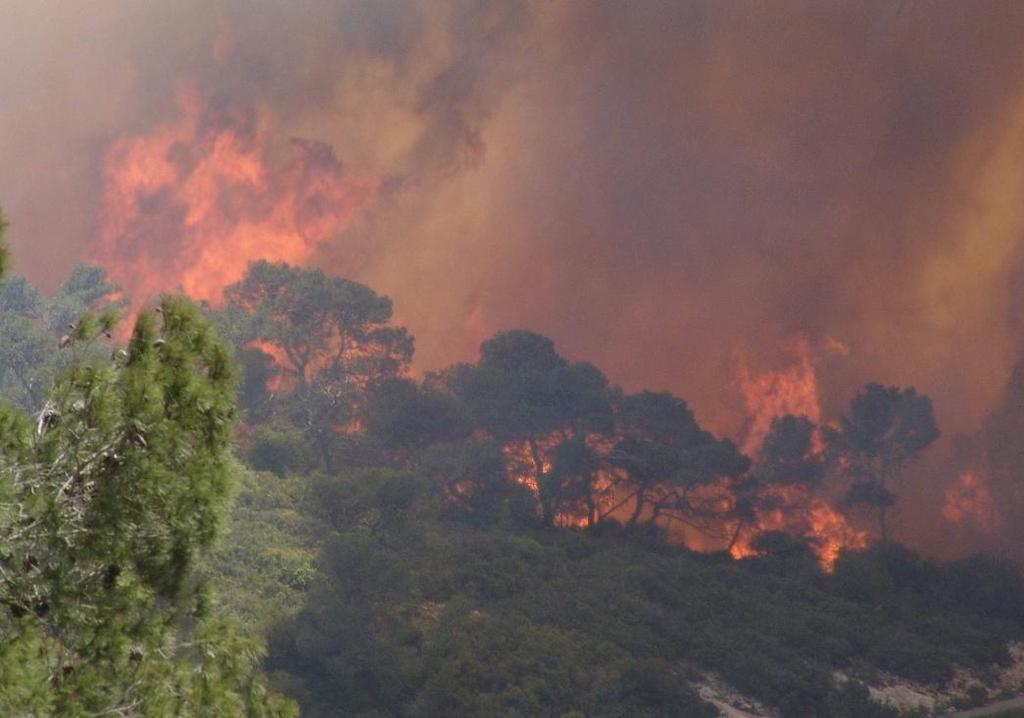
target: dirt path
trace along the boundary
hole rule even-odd
[[[1015,708],[1024,708],[1024,696],[1018,696],[1018,697],[1001,701],[984,706],[952,714],[952,718],[980,718],[991,715],[1000,711]]]

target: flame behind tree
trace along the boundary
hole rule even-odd
[[[651,521],[657,521],[663,516],[669,522],[678,520],[687,525],[706,528],[709,522],[716,523],[723,518],[716,501],[705,501],[700,490],[722,479],[734,480],[746,472],[750,463],[729,440],[716,438],[698,425],[685,401],[668,393],[645,392],[623,398],[619,405],[620,421],[623,435],[611,454],[611,462],[625,474],[624,484],[633,501],[633,509],[628,521],[633,524],[643,515],[647,504],[651,504]]]
[[[551,340],[528,331],[502,332],[481,345],[480,363],[457,365],[430,380],[464,404],[478,433],[463,448],[433,456],[436,477],[455,506],[478,506],[484,498],[520,501],[524,493],[495,491],[494,482],[481,483],[452,468],[455,454],[477,457],[490,455],[478,439],[485,438],[500,446],[508,481],[532,497],[535,515],[548,525],[587,527],[608,519],[627,525],[646,523],[663,528],[673,539],[699,549],[728,548],[736,558],[758,554],[753,542],[761,532],[783,531],[812,545],[825,568],[830,568],[843,547],[864,548],[867,534],[852,527],[821,493],[829,456],[822,450],[820,426],[805,416],[784,415],[772,417],[752,463],[730,440],[716,437],[699,425],[685,401],[667,392],[624,395],[588,363],[571,363],[557,353]],[[388,420],[398,427],[414,424],[391,416]],[[486,501],[488,516],[501,513]]]
[[[772,422],[783,415],[804,416],[816,423],[821,419],[818,384],[808,340],[801,336],[793,346],[798,361],[781,371],[753,372],[741,357],[738,366],[739,383],[744,399],[748,419],[741,444],[743,452],[751,456],[757,452],[771,429]]]
[[[340,380],[362,387],[373,381],[399,373],[406,367],[413,353],[413,342],[405,329],[391,326],[392,306],[388,298],[379,296],[366,286],[343,278],[329,277],[317,269],[300,269],[286,264],[258,261],[251,264],[242,280],[225,289],[225,316],[235,320],[235,334],[268,348],[280,359],[279,371],[300,387],[307,387],[317,375],[329,372]]]
[[[771,412],[806,403],[775,400],[791,375],[810,392],[794,392],[812,402],[813,415],[818,416],[813,368],[805,351],[797,368],[772,381],[747,381],[746,388],[761,387],[770,395],[760,403],[748,397],[748,404],[764,410],[752,419],[753,426],[769,422],[751,461],[730,440],[719,438],[700,427],[685,401],[668,393],[621,394],[593,364],[568,361],[557,353],[551,339],[526,331],[503,332],[482,344],[479,363],[457,365],[418,384],[401,378],[412,356],[412,341],[404,329],[391,325],[391,302],[357,282],[260,260],[252,264],[244,278],[224,291],[224,306],[215,313],[241,352],[247,375],[259,385],[254,394],[278,393],[260,420],[278,416],[299,431],[327,471],[336,466],[340,444],[347,442],[357,451],[384,452],[392,462],[413,466],[425,450],[437,444],[450,444],[449,452],[434,451],[432,460],[446,495],[454,504],[485,509],[488,516],[501,514],[490,504],[515,501],[520,508],[532,500],[535,515],[547,525],[592,526],[609,517],[624,524],[651,523],[690,543],[695,531],[701,536],[694,548],[727,548],[738,558],[756,553],[754,541],[759,532],[782,531],[810,542],[828,569],[843,546],[864,547],[866,535],[852,528],[819,492],[827,460],[839,455],[822,451],[821,428],[807,416],[771,416]],[[452,469],[460,456],[490,457],[480,440],[486,437],[500,447],[507,479],[527,492],[499,491]]]
[[[536,489],[543,521],[554,524],[564,502],[575,503],[580,493],[580,462],[587,462],[578,443],[573,450],[567,446],[559,450],[563,459],[557,472],[552,472],[550,451],[565,442],[585,441],[587,434],[609,432],[612,426],[612,412],[608,382],[598,368],[586,363],[571,363],[556,353],[552,340],[527,331],[510,331],[499,334],[482,344],[480,362],[475,365],[459,365],[449,372],[447,380],[450,389],[465,402],[476,423],[497,441],[506,446],[510,456],[523,456],[522,469],[514,472]],[[586,470],[591,493],[596,474]],[[571,450],[575,469],[568,470]]]
[[[352,429],[359,409],[366,401],[367,389],[405,373],[413,353],[413,341],[404,328],[391,325],[392,303],[358,282],[326,275],[318,269],[302,269],[260,260],[251,264],[242,280],[224,290],[225,305],[216,313],[224,330],[241,352],[244,368],[263,386],[253,387],[248,375],[242,393],[250,399],[246,410],[285,412],[291,423],[297,424],[320,455],[325,468],[330,469],[334,462],[332,448],[338,436]],[[280,391],[275,407],[267,408],[266,389]]]
[[[800,337],[789,345],[797,359],[792,365],[776,371],[753,372],[742,359],[738,365],[739,382],[748,414],[741,444],[745,453],[755,459],[752,471],[729,488],[726,498],[732,505],[734,526],[728,548],[735,557],[758,555],[763,547],[756,541],[759,534],[782,531],[808,541],[817,553],[824,567],[830,570],[841,548],[864,548],[867,544],[867,534],[853,527],[842,513],[836,510],[824,494],[830,488],[826,480],[834,471],[833,460],[836,456],[827,454],[823,436],[829,430],[820,426],[819,386],[809,340]],[[831,337],[825,337],[823,349],[830,354],[845,356],[850,352],[846,346]]]

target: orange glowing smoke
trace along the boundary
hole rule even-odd
[[[955,484],[945,491],[945,501],[942,512],[944,517],[953,524],[962,524],[970,521],[979,528],[990,532],[999,524],[1000,517],[995,505],[984,474],[980,472],[970,471],[963,473]]]
[[[741,358],[738,366],[740,387],[744,397],[748,418],[747,428],[739,446],[745,455],[755,456],[771,427],[772,420],[786,415],[805,416],[816,424],[820,421],[820,411],[818,385],[807,340],[801,337],[794,346],[797,362],[784,370],[753,373]]]
[[[178,94],[179,119],[154,127],[149,133],[117,139],[106,152],[104,195],[99,258],[138,303],[163,290],[180,290],[197,299],[219,302],[223,288],[241,278],[249,262],[258,259],[302,264],[308,261],[318,244],[341,233],[358,209],[372,202],[376,186],[374,181],[346,176],[329,146],[305,140],[273,140],[256,110],[209,110],[194,91],[183,89]]]

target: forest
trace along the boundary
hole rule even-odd
[[[777,416],[752,452],[702,427],[684,399],[662,391],[624,392],[592,364],[565,358],[550,339],[525,329],[500,332],[481,343],[478,359],[417,377],[411,372],[414,338],[392,319],[392,302],[361,283],[286,264],[256,261],[216,305],[167,295],[139,310],[101,268],[78,266],[51,297],[8,269],[0,286],[0,604],[0,715],[495,716],[717,716],[705,687],[715,681],[748,698],[766,715],[877,718],[910,715],[876,699],[869,687],[896,678],[938,688],[968,670],[977,680],[947,708],[996,697],[996,677],[1024,636],[1024,583],[1016,566],[990,554],[939,563],[889,538],[905,472],[940,436],[930,399],[912,388],[871,382],[856,392],[839,422],[819,425],[806,416]]]

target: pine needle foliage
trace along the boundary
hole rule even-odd
[[[257,677],[262,647],[240,636],[212,610],[209,592],[192,571],[197,555],[215,539],[236,472],[229,448],[235,410],[233,365],[227,350],[188,300],[166,296],[156,309],[139,316],[127,350],[116,350],[107,361],[76,363],[58,376],[37,416],[7,407],[0,414],[0,714],[81,716],[292,715],[292,705],[268,694]],[[84,316],[75,327],[73,339],[78,344],[94,343],[111,328],[114,316]]]

